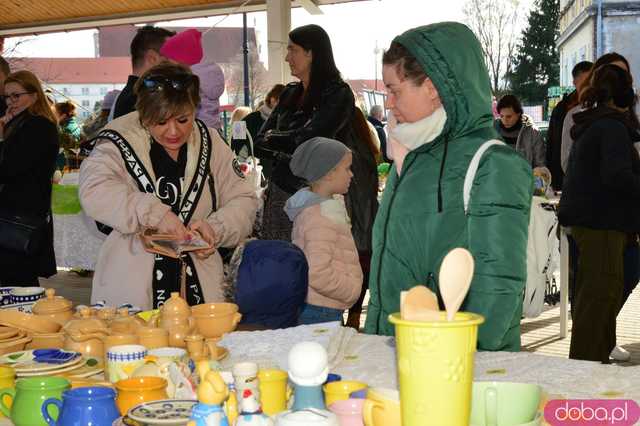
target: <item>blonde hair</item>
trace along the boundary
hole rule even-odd
[[[10,74],[5,80],[3,84],[14,83],[20,85],[25,91],[31,94],[36,94],[36,100],[32,105],[28,107],[28,111],[32,114],[41,116],[51,121],[52,123],[57,124],[58,120],[54,113],[51,109],[38,78],[31,72],[26,70],[22,70]]]
[[[246,117],[247,115],[251,113],[251,109],[249,107],[241,106],[242,107],[237,107],[233,112],[231,118],[231,123],[235,122],[240,121]]]

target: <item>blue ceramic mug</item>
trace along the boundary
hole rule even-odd
[[[116,394],[113,389],[104,387],[83,387],[64,391],[62,395],[62,401],[56,398],[50,398],[44,401],[41,408],[42,415],[50,426],[111,426],[120,415],[115,403],[115,398]],[[51,404],[58,407],[59,414],[57,422],[48,414],[48,408]]]

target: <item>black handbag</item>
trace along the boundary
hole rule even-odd
[[[29,256],[38,253],[45,239],[46,233],[46,228],[50,220],[49,214],[44,218],[38,217],[17,215],[0,211],[0,249],[6,250]]]

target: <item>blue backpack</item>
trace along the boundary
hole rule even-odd
[[[299,315],[306,298],[308,287],[308,266],[306,258],[302,250],[289,242],[274,240],[251,240],[245,245],[237,276],[234,296],[235,302],[243,316],[240,323],[259,325],[272,329],[291,327],[297,325]]]

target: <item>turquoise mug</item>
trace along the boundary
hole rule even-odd
[[[62,394],[62,400],[55,398],[50,398],[44,401],[41,407],[41,411],[42,415],[47,422],[49,426],[111,426],[120,415],[115,402],[116,393],[113,389],[105,387],[83,387],[64,391]],[[56,406],[59,413],[57,421],[50,416],[48,408],[52,405]]]
[[[483,382],[479,381],[473,383],[470,423],[473,426],[495,426],[499,425],[526,426],[538,424],[539,418],[536,422],[541,396],[541,389],[538,385],[523,383],[501,382]]]

